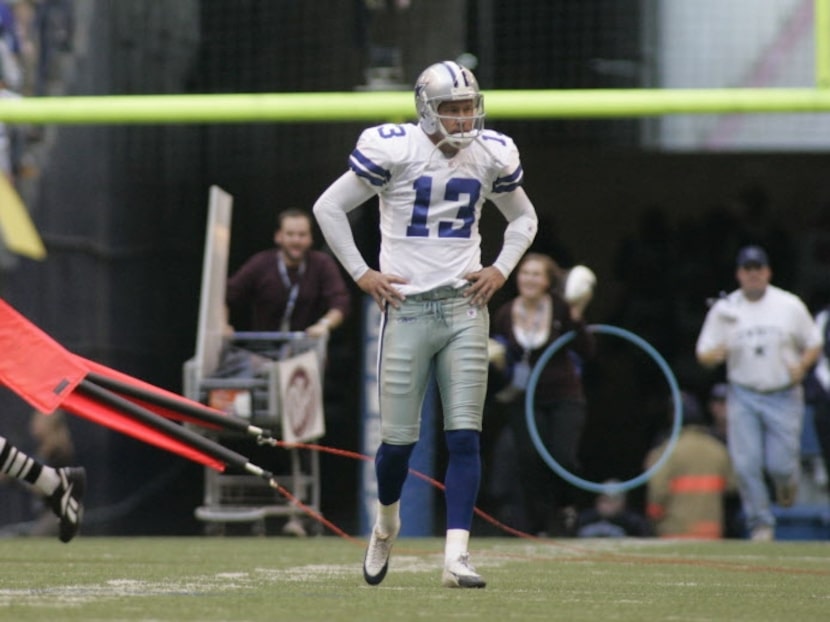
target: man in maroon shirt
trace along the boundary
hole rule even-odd
[[[349,311],[350,295],[337,263],[327,253],[313,250],[312,222],[309,213],[292,207],[280,213],[274,238],[276,248],[258,252],[246,261],[230,278],[227,284],[226,301],[231,310],[248,307],[250,311],[250,331],[305,331],[310,337],[321,337],[341,325]]]
[[[276,248],[255,253],[227,280],[226,301],[229,311],[250,312],[249,329],[253,331],[304,331],[309,337],[325,339],[331,331],[342,324],[350,309],[350,295],[337,263],[329,254],[311,249],[313,243],[311,214],[300,209],[290,208],[281,212],[278,216],[274,240]],[[306,530],[299,518],[293,517],[281,528],[285,534],[306,535]],[[325,365],[326,373],[332,368]]]

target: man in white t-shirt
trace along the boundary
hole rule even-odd
[[[728,446],[738,482],[746,524],[752,540],[773,540],[775,520],[770,508],[770,497],[764,477],[766,471],[775,486],[777,503],[785,507],[794,504],[798,484],[800,440],[804,409],[804,401],[801,383],[821,352],[822,336],[806,305],[795,295],[770,284],[772,273],[766,252],[758,246],[747,246],[740,250],[737,259],[736,277],[740,287],[714,303],[706,315],[696,346],[697,359],[704,366],[713,367],[725,362],[730,389],[727,400]]]
[[[329,186],[314,205],[314,212],[327,243],[360,288],[374,299],[383,313],[379,351],[379,391],[382,441],[375,460],[378,489],[377,515],[364,560],[364,579],[371,585],[378,585],[386,574],[391,546],[400,529],[399,503],[411,453],[419,437],[421,408],[430,375],[434,370],[442,401],[448,464],[445,480],[447,522],[443,586],[481,589],[486,584],[468,560],[468,543],[481,470],[479,442],[487,381],[489,320],[487,303],[507,278],[533,240],[538,226],[535,210],[521,186],[523,173],[517,148],[509,137],[483,127],[483,99],[472,71],[450,60],[429,66],[417,79],[414,91],[418,124],[385,124],[364,130],[349,158],[349,170]],[[377,194],[379,198],[381,244],[378,270],[371,269],[357,248],[346,214]],[[507,221],[501,252],[492,265],[482,266],[479,222],[486,198],[493,202]]]

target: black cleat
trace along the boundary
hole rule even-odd
[[[66,544],[73,539],[79,530],[83,514],[83,498],[85,491],[85,484],[86,476],[85,469],[81,467],[66,467],[57,469],[61,482],[59,486],[48,500],[53,511],[60,518],[59,539]]]

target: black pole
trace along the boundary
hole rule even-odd
[[[271,436],[268,432],[252,425],[233,415],[220,415],[207,408],[195,403],[182,401],[162,394],[140,388],[131,384],[96,373],[91,371],[86,377],[93,383],[113,392],[143,400],[149,403],[176,411],[204,423],[211,424],[224,429],[260,436]]]
[[[262,469],[251,464],[247,458],[215,442],[180,425],[166,419],[120,396],[105,388],[98,386],[86,378],[78,386],[78,390],[102,403],[115,409],[125,415],[165,434],[224,463],[269,479],[273,476]]]

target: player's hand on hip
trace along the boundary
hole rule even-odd
[[[463,295],[469,298],[472,305],[485,307],[494,294],[505,284],[506,280],[500,270],[494,266],[489,266],[477,271],[466,274],[463,278],[472,284],[464,291]]]
[[[405,284],[408,282],[405,278],[395,275],[386,274],[370,269],[356,281],[358,287],[373,298],[380,308],[381,312],[385,311],[385,304],[390,304],[395,308],[399,308],[401,302],[406,298],[393,286],[396,284]]]

